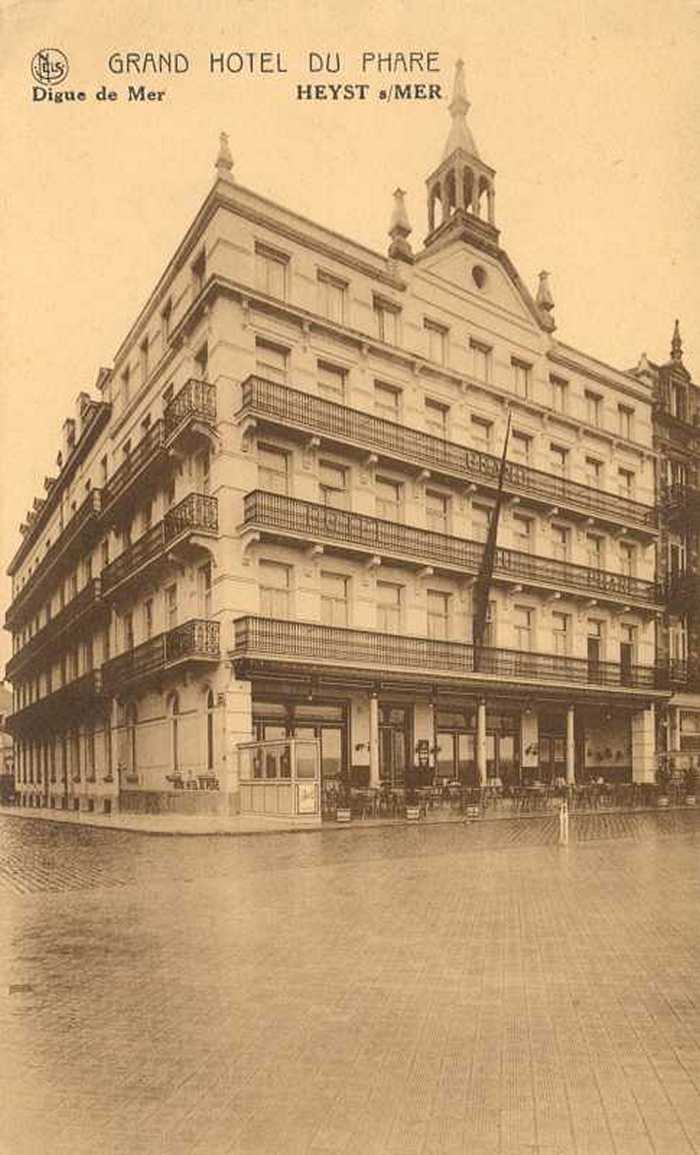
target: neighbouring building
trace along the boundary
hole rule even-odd
[[[691,761],[700,763],[700,387],[694,384],[684,364],[680,328],[676,320],[671,344],[670,359],[662,365],[650,362],[644,354],[634,372],[639,379],[650,384],[653,394],[654,445],[657,455],[657,497],[660,531],[656,569],[664,591],[666,611],[658,623],[658,658],[669,663],[673,697],[659,719],[658,750],[669,754],[672,767],[684,768]]]
[[[340,782],[401,785],[416,766],[444,781],[654,780],[656,729],[673,692],[681,713],[686,707],[657,652],[671,636],[656,570],[660,539],[655,499],[655,456],[661,434],[658,373],[622,372],[569,345],[557,335],[547,273],[531,295],[502,247],[496,213],[496,177],[471,135],[461,62],[457,70],[447,146],[427,181],[428,236],[414,248],[403,191],[396,189],[387,254],[376,252],[269,201],[236,182],[226,137],[222,137],[214,185],[113,361],[65,424],[57,470],[27,515],[12,564],[13,598],[5,619],[14,641],[7,674],[13,684],[17,792],[24,804],[85,810],[246,808],[236,748],[253,739],[269,744],[250,772],[278,784],[287,772],[272,743],[292,737],[319,739],[324,792]],[[475,662],[472,638],[473,592],[496,494],[508,412],[512,426],[485,647]],[[660,380],[682,376],[678,358]]]
[[[14,746],[11,733],[6,727],[6,719],[12,708],[12,692],[10,688],[0,683],[0,802],[4,803],[13,800],[15,787],[14,772]]]

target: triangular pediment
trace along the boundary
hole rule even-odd
[[[539,308],[506,253],[495,244],[486,249],[471,244],[456,236],[442,245],[426,249],[418,258],[419,268],[468,293],[478,299],[510,314],[521,322],[525,321],[540,330],[550,331],[554,327],[549,315]]]

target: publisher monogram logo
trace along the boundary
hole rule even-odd
[[[39,84],[50,87],[62,83],[67,77],[69,70],[68,58],[61,50],[53,48],[46,48],[38,51],[34,56],[31,63],[31,72],[34,79]]]

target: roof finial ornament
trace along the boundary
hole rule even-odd
[[[676,363],[680,364],[682,363],[683,355],[682,344],[678,318],[675,322],[671,346],[671,360]]]
[[[221,131],[219,141],[219,150],[215,165],[216,170],[220,179],[233,182],[233,158],[230,150],[228,134]]]
[[[470,103],[466,95],[464,72],[464,62],[461,58],[456,61],[453,94],[452,99],[448,107],[452,120],[450,131],[443,156],[443,160],[459,149],[472,156],[478,158],[479,154],[476,144],[466,121],[466,115],[470,107]]]
[[[549,272],[542,270],[539,274],[539,284],[536,297],[536,302],[539,308],[547,312],[552,312],[554,308],[554,301],[549,283]]]
[[[404,260],[410,263],[413,259],[413,254],[408,238],[412,231],[405,204],[405,191],[400,188],[396,188],[393,195],[394,199],[394,205],[389,227],[389,235],[392,239],[388,251],[389,257]]]

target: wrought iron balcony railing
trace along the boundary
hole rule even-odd
[[[542,682],[631,689],[664,690],[668,689],[668,669],[661,666],[642,666],[550,654],[483,647],[477,654],[471,644],[420,637],[411,637],[309,623],[250,616],[235,620],[234,659],[277,659],[289,663],[330,662],[346,668],[353,666],[367,669],[378,675],[390,669],[419,670],[434,674],[482,677],[487,676],[501,680],[521,679]]]
[[[11,679],[39,655],[43,655],[70,630],[73,638],[81,626],[93,621],[97,613],[108,614],[108,609],[102,601],[102,584],[100,578],[94,578],[61,610],[36,633],[32,636],[28,643],[11,658],[6,667],[6,676]]]
[[[417,561],[439,563],[476,573],[483,558],[484,544],[438,532],[344,511],[263,491],[254,491],[244,498],[244,524],[248,527],[268,528],[309,540],[330,540],[376,553],[407,557]],[[660,602],[659,591],[654,582],[630,576],[499,547],[496,551],[495,571],[523,581],[530,580],[558,588],[567,586],[619,600],[652,604]]]
[[[166,406],[164,416],[166,440],[170,440],[185,422],[193,420],[214,426],[217,418],[216,387],[204,381],[191,379]]]
[[[123,496],[137,478],[152,465],[162,459],[165,445],[165,430],[164,423],[161,418],[152,425],[108,480],[103,489],[103,511],[108,512],[118,499]]]
[[[139,572],[173,546],[176,541],[189,534],[215,534],[218,529],[218,502],[216,498],[206,495],[193,493],[184,498],[180,503],[167,512],[163,520],[152,527],[101,572],[105,592],[112,591],[126,580]]]
[[[252,375],[242,385],[242,413],[270,419],[288,427],[293,426],[403,459],[430,469],[461,477],[494,487],[498,484],[500,460],[497,456],[448,441],[427,433]],[[648,529],[656,528],[656,511],[654,507],[514,462],[507,462],[505,480],[507,490],[558,506],[565,505],[617,522],[621,520]]]
[[[106,662],[102,668],[105,689],[112,694],[120,692],[124,687],[164,671],[175,664],[185,661],[217,661],[220,654],[219,634],[220,627],[218,622],[204,619],[193,619],[156,636]]]
[[[669,520],[679,522],[683,520],[691,520],[700,519],[700,488],[692,484],[662,482],[660,489],[660,506],[665,517]]]
[[[100,670],[91,670],[31,703],[7,717],[6,722],[7,727],[12,733],[21,734],[29,732],[35,737],[38,729],[49,730],[60,730],[87,713],[91,713],[104,702],[103,682]]]
[[[87,496],[65,525],[59,536],[48,549],[26,584],[17,594],[6,612],[5,623],[8,628],[16,628],[30,616],[45,592],[46,580],[54,571],[57,563],[68,560],[73,553],[84,549],[92,532],[98,527],[103,495],[99,489],[93,489]]]

